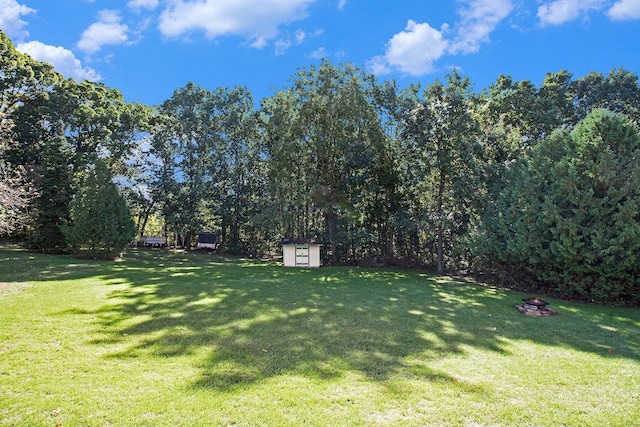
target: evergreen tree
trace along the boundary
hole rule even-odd
[[[124,249],[136,236],[136,228],[125,200],[119,192],[117,186],[112,181],[111,174],[104,162],[97,160],[89,171],[88,175],[84,184],[77,192],[71,206],[71,222],[63,231],[73,254],[82,258],[99,259],[113,259],[120,255]]]
[[[67,247],[65,236],[62,231],[62,226],[69,220],[69,206],[72,196],[72,179],[69,167],[69,155],[65,153],[65,141],[63,135],[59,135],[46,143],[42,156],[42,169],[38,184],[39,193],[36,202],[36,210],[35,231],[27,243],[31,249],[48,253],[60,253],[65,251]]]
[[[519,267],[534,274],[551,290],[557,290],[565,297],[590,299],[602,302],[624,301],[638,303],[640,296],[638,285],[640,276],[640,137],[637,129],[623,116],[603,110],[594,110],[571,131],[565,130],[554,133],[531,150],[526,157],[512,167],[508,176],[509,183],[500,194],[485,222],[487,255],[505,264],[513,272]]]

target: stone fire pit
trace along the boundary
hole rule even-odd
[[[539,298],[534,297],[523,299],[524,304],[514,306],[521,313],[529,316],[540,317],[545,316],[556,315],[559,313],[554,310],[547,307],[549,303]]]

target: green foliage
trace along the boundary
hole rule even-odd
[[[469,216],[474,212],[476,196],[481,188],[479,161],[480,147],[478,143],[478,122],[472,113],[475,99],[471,91],[471,83],[454,70],[447,78],[447,85],[437,81],[427,88],[410,113],[404,135],[408,139],[414,142],[414,167],[417,171],[418,183],[422,190],[420,199],[422,206],[421,213],[427,228],[433,230],[432,238],[436,243],[436,268],[438,273],[444,273],[445,243],[446,233],[450,246],[457,230],[465,229]]]
[[[16,50],[10,39],[0,29],[0,235],[5,236],[27,232],[33,219],[31,206],[34,196],[30,173],[33,163],[38,157],[37,153],[41,146],[37,111],[39,106],[46,101],[50,85],[59,79],[51,65],[38,62]],[[29,135],[28,142],[24,142],[21,138]]]
[[[455,71],[423,89],[413,83],[400,91],[394,82],[380,81],[350,65],[335,65],[326,60],[295,73],[288,86],[263,99],[259,111],[246,87],[206,89],[191,83],[177,90],[150,115],[148,106],[126,103],[121,93],[100,83],[64,79],[50,67],[16,51],[11,41],[0,31],[0,167],[2,173],[0,224],[6,232],[18,224],[25,233],[32,232],[30,247],[49,252],[63,251],[67,244],[59,226],[69,218],[68,203],[83,179],[84,169],[98,156],[125,187],[140,227],[188,247],[200,230],[219,231],[226,251],[243,254],[246,249],[274,250],[282,237],[315,237],[324,242],[333,263],[352,263],[364,259],[406,257],[414,265],[433,265],[439,272],[498,264],[508,272],[525,271],[564,295],[605,301],[638,299],[635,251],[637,247],[637,156],[633,126],[600,112],[589,116],[596,107],[623,114],[637,127],[640,116],[640,85],[636,74],[619,68],[606,75],[591,73],[575,80],[567,70],[547,74],[539,86],[503,75],[479,94],[473,92],[469,79]],[[7,209],[13,200],[17,209]]]
[[[7,151],[3,154],[3,158],[15,167],[22,166],[28,167],[38,163],[44,140],[44,133],[41,109],[48,101],[52,86],[58,83],[63,78],[54,71],[51,65],[33,60],[30,56],[21,53],[17,51],[10,40],[0,31],[0,99],[0,127],[3,134],[10,126],[11,132],[2,136],[8,139]],[[7,127],[7,121],[12,124]]]
[[[131,243],[136,235],[136,228],[124,199],[119,192],[117,186],[112,182],[109,170],[102,161],[97,160],[89,171],[84,184],[76,194],[71,204],[70,217],[70,224],[62,229],[72,253],[80,258],[101,259],[107,260],[117,258],[127,245]]]
[[[298,72],[290,90],[278,92],[274,97],[263,104],[265,108],[267,136],[266,146],[272,162],[269,169],[269,176],[276,184],[272,196],[275,200],[283,187],[292,190],[284,199],[295,214],[285,225],[284,232],[297,232],[300,236],[309,236],[313,229],[313,216],[321,215],[325,222],[322,237],[329,243],[332,262],[346,258],[349,251],[351,233],[349,228],[362,228],[362,209],[365,205],[358,192],[372,183],[365,177],[372,167],[373,154],[384,139],[372,98],[373,78],[352,65],[336,66],[325,60],[317,67],[313,66]]]
[[[203,224],[204,204],[211,196],[210,189],[212,185],[211,176],[208,172],[213,159],[219,152],[215,144],[212,118],[213,114],[212,100],[214,94],[190,82],[185,86],[174,91],[174,95],[160,106],[162,117],[157,128],[152,130],[153,136],[153,146],[162,164],[156,171],[157,178],[155,187],[163,194],[163,210],[167,223],[185,240],[185,246],[190,247],[194,235]]]
[[[72,148],[71,164],[74,172],[81,171],[95,153],[108,154],[106,160],[111,168],[123,167],[122,162],[130,153],[135,140],[134,136],[144,124],[146,117],[146,108],[140,105],[126,103],[121,93],[115,89],[109,88],[103,84],[86,81],[77,82],[71,78],[60,82],[53,87],[47,103],[43,107],[43,113],[49,123],[63,124],[65,136]]]
[[[568,91],[573,98],[574,106],[572,121],[576,122],[584,118],[595,108],[602,108],[624,114],[636,123],[640,123],[640,87],[637,74],[620,68],[610,72],[606,77],[602,73],[592,72],[572,82]]]
[[[33,232],[28,243],[32,248],[48,252],[62,252],[66,246],[59,226],[68,219],[69,201],[77,184],[80,172],[93,155],[99,152],[113,170],[123,173],[126,168],[125,160],[129,153],[135,140],[134,136],[145,123],[147,108],[138,104],[127,104],[120,93],[99,83],[77,82],[72,79],[64,79],[54,71],[50,64],[37,61],[16,51],[10,40],[0,31],[0,101],[0,128],[2,143],[2,163],[14,171],[26,171],[24,186],[32,192],[24,191],[23,200],[31,212],[35,212]]]
[[[622,301],[636,303],[640,302],[640,166],[640,133],[625,117],[602,110],[595,110],[571,131],[560,131],[545,139],[522,160],[513,166],[507,178],[509,182],[501,193],[486,221],[489,242],[493,244],[490,254],[500,261],[524,266],[564,296],[590,299],[601,302]]]
[[[209,171],[215,183],[213,195],[215,202],[210,203],[211,212],[219,219],[223,238],[224,250],[230,253],[241,254],[246,253],[247,247],[257,243],[249,224],[249,218],[256,213],[259,196],[262,192],[262,173],[260,166],[259,122],[253,99],[247,88],[237,87],[217,90],[214,94],[216,144],[218,148],[218,157],[209,165]]]
[[[69,219],[70,204],[73,194],[71,172],[69,166],[69,154],[64,137],[60,135],[46,143],[42,156],[42,170],[38,182],[38,195],[35,205],[37,213],[35,220],[34,231],[27,243],[31,249],[47,253],[60,253],[66,251],[67,244],[62,228]]]
[[[248,218],[255,210],[256,193],[260,187],[258,115],[249,91],[244,87],[226,88],[210,91],[189,82],[185,87],[176,90],[171,98],[162,104],[151,133],[152,156],[156,157],[156,165],[152,171],[151,185],[153,201],[161,205],[162,213],[168,226],[179,235],[184,237],[184,245],[188,247],[197,232],[214,226],[214,220],[221,229],[225,250],[237,253],[242,252],[246,243],[241,235]]]

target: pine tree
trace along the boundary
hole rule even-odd
[[[36,200],[36,211],[35,230],[28,242],[28,246],[32,249],[48,253],[61,253],[66,251],[67,245],[65,237],[62,231],[62,226],[69,220],[69,206],[72,196],[72,179],[69,167],[69,155],[65,154],[64,141],[64,136],[60,135],[47,142],[43,150],[42,169],[38,184],[39,193]]]
[[[572,130],[558,131],[543,140],[512,166],[507,177],[508,183],[501,192],[492,212],[484,219],[492,248],[487,252],[509,266],[512,272],[520,265],[527,271],[536,275],[543,285],[569,298],[580,298],[604,302],[622,302],[636,304],[640,302],[640,161],[640,132],[625,116],[598,109],[593,111]]]
[[[124,249],[136,236],[136,228],[125,200],[112,180],[111,174],[104,162],[97,160],[90,170],[84,184],[77,193],[71,205],[71,223],[63,231],[73,254],[81,258],[100,259],[113,259],[121,255]]]

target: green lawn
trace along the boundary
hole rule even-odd
[[[538,319],[519,314],[514,308],[527,295],[408,270],[348,268],[286,269],[274,263],[228,258],[213,254],[183,253],[155,250],[129,250],[123,260],[115,263],[80,261],[64,256],[32,255],[8,244],[0,245],[0,426],[405,426],[444,425],[621,426],[640,425],[640,310],[580,304],[548,299],[560,315]]]

